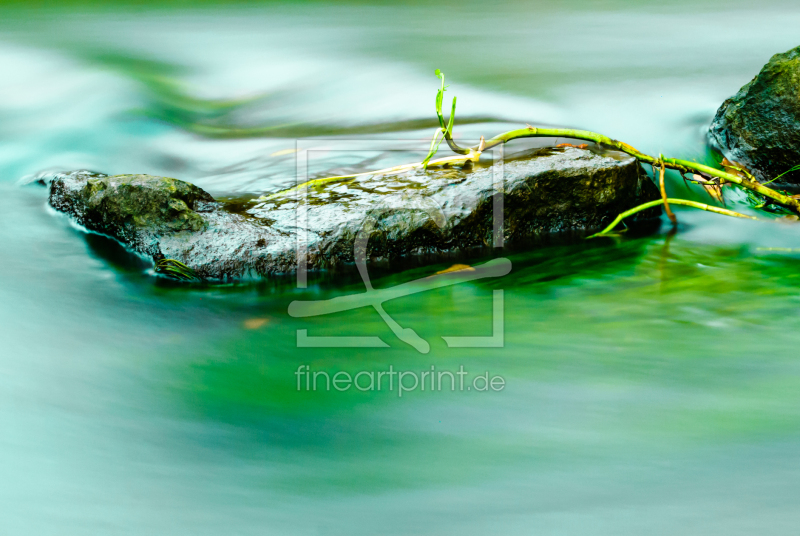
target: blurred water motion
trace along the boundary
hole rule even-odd
[[[75,2],[53,10],[0,7],[0,245],[0,323],[3,343],[0,358],[0,532],[7,534],[531,534],[794,534],[799,521],[800,369],[797,353],[799,236],[796,227],[736,221],[682,211],[678,235],[558,244],[509,254],[515,270],[502,280],[457,286],[385,304],[389,314],[433,343],[425,357],[387,336],[391,349],[298,349],[295,330],[308,328],[317,335],[355,335],[388,331],[374,311],[365,309],[310,321],[287,316],[288,302],[364,291],[359,279],[325,280],[303,292],[284,281],[193,288],[154,280],[143,263],[102,237],[85,235],[45,208],[45,190],[16,181],[47,170],[87,168],[106,173],[138,172],[181,177],[226,197],[262,194],[294,182],[296,138],[425,139],[432,133],[436,67],[444,70],[457,101],[456,134],[472,139],[528,123],[579,126],[620,138],[647,152],[705,159],[703,130],[719,103],[752,77],[771,55],[796,46],[800,11],[786,2],[592,2],[585,1],[422,4],[304,4],[96,7]],[[326,371],[458,368],[502,374],[508,387],[500,393],[416,392],[402,398],[381,393],[298,393],[294,373],[301,363]],[[504,349],[447,349],[439,335],[489,335],[492,289],[506,291]],[[358,171],[407,162],[413,154],[322,154],[314,172]],[[441,265],[382,276],[375,284],[382,288],[448,268]],[[684,192],[676,179],[669,190]]]

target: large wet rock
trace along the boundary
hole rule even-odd
[[[503,241],[520,242],[548,233],[591,230],[605,225],[620,212],[658,197],[658,193],[635,159],[621,153],[598,153],[576,148],[544,150],[533,157],[506,162],[502,172],[491,166],[468,170],[447,169],[392,176],[366,176],[352,180],[327,184],[293,196],[253,201],[249,205],[217,203],[203,189],[175,179],[142,175],[104,176],[80,172],[57,175],[50,182],[50,203],[89,230],[109,235],[151,259],[177,259],[207,279],[234,279],[295,271],[297,264],[298,232],[307,255],[308,267],[313,270],[353,262],[356,236],[369,237],[367,254],[370,259],[420,255],[435,260],[437,255],[490,246],[493,242],[495,199],[503,206]],[[642,215],[651,218],[661,213],[658,207]]]
[[[744,165],[761,181],[773,179],[800,163],[800,46],[785,53],[774,55],[754,79],[740,89],[738,93],[724,102],[717,112],[709,130],[709,140],[730,160]],[[800,172],[793,172],[781,178],[780,182],[800,184]]]

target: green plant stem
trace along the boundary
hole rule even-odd
[[[666,200],[670,204],[681,205],[696,208],[715,213],[734,217],[754,220],[758,220],[758,218],[729,210],[697,202],[682,199],[670,198]],[[604,229],[588,238],[592,238],[602,236],[612,231],[621,222],[626,218],[645,210],[664,204],[665,199],[660,199],[640,205],[618,215],[616,219]]]
[[[444,138],[452,151],[457,154],[467,155],[471,154],[470,149],[461,147],[456,144],[452,137],[452,132],[454,121],[456,106],[456,97],[453,98],[450,117],[448,122],[445,121],[442,111],[443,100],[444,94],[448,86],[445,85],[445,76],[439,69],[435,69],[435,74],[441,81],[441,86],[437,93],[436,100],[436,112]],[[435,152],[435,151],[426,158],[426,162]]]
[[[800,212],[800,201],[776,191],[754,180],[743,178],[733,174],[727,173],[705,165],[678,159],[669,159],[665,158],[664,161],[667,166],[678,170],[695,171],[720,178],[726,181],[734,183],[763,195],[776,201],[780,204],[794,209],[796,212]]]
[[[683,173],[694,172],[724,180],[754,191],[800,213],[800,201],[776,191],[756,181],[744,178],[704,165],[684,160],[667,158],[659,159],[643,153],[625,143],[591,131],[571,129],[539,128],[530,126],[524,129],[512,130],[494,137],[486,141],[485,150],[515,139],[531,137],[565,137],[590,141],[615,148],[637,158],[640,162],[656,165],[663,161],[666,167],[677,170]]]
[[[437,92],[435,104],[436,112],[442,134],[451,150],[461,156],[430,161],[437,151],[441,140],[437,141],[437,135],[432,139],[430,151],[423,162],[390,168],[374,172],[316,179],[260,199],[271,199],[300,189],[310,185],[317,185],[362,175],[376,175],[407,171],[419,168],[427,169],[428,165],[450,165],[458,163],[477,162],[484,151],[516,139],[532,137],[563,137],[591,141],[597,144],[615,148],[634,157],[641,163],[646,163],[661,169],[660,187],[662,194],[662,201],[671,220],[676,223],[674,217],[671,213],[663,182],[663,175],[665,168],[678,170],[681,174],[692,173],[697,178],[711,178],[714,185],[718,186],[727,181],[756,192],[800,214],[800,200],[783,194],[758,182],[745,170],[741,170],[745,177],[686,160],[666,158],[662,155],[657,158],[641,152],[630,145],[601,134],[584,130],[556,128],[537,128],[529,125],[525,128],[512,130],[498,135],[488,140],[481,137],[480,145],[470,148],[464,148],[455,143],[451,136],[453,127],[456,107],[456,97],[453,98],[449,121],[445,121],[442,110],[444,95],[447,88],[444,74],[437,68],[434,73],[441,81],[441,86]],[[797,166],[788,171],[797,170]]]
[[[613,147],[632,155],[644,162],[649,163],[654,163],[656,159],[638,151],[629,145],[601,134],[589,131],[573,129],[541,128],[528,126],[527,128],[512,130],[498,135],[486,141],[484,150],[489,149],[512,140],[529,137],[565,137],[585,140]]]
[[[478,160],[481,152],[516,139],[535,137],[571,138],[589,141],[617,149],[636,158],[641,162],[657,166],[663,162],[665,167],[684,173],[696,173],[736,184],[756,192],[800,213],[800,200],[787,196],[760,183],[698,163],[679,159],[667,158],[656,158],[641,152],[627,144],[598,133],[583,130],[554,128],[540,128],[528,126],[527,128],[508,131],[485,141],[483,149],[477,146],[465,150],[469,153],[430,161],[427,166],[455,164]],[[317,185],[333,181],[364,175],[376,175],[407,171],[425,166],[421,162],[372,172],[343,176],[316,179],[290,189],[271,195],[267,199],[290,193],[308,185]],[[446,126],[443,131],[448,132]]]
[[[768,184],[773,182],[777,180],[791,172],[800,170],[800,165],[797,165],[782,173],[776,177],[770,180],[765,182],[764,184]]]

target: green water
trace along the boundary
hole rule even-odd
[[[78,4],[57,10],[0,7],[0,327],[0,534],[795,534],[800,520],[800,358],[800,253],[769,248],[800,248],[800,230],[791,224],[748,222],[682,210],[678,234],[557,243],[507,253],[512,273],[386,302],[386,312],[432,344],[423,355],[396,338],[372,308],[307,319],[288,316],[289,303],[364,291],[353,274],[319,277],[304,291],[291,280],[214,286],[183,286],[154,278],[148,265],[102,237],[87,235],[45,207],[45,189],[16,182],[47,170],[78,169],[173,176],[194,182],[218,196],[254,196],[294,183],[296,139],[320,135],[339,139],[423,141],[433,132],[434,68],[442,68],[460,102],[455,131],[464,138],[491,135],[524,123],[575,126],[600,131],[652,154],[707,160],[704,131],[718,105],[752,77],[771,55],[796,46],[800,11],[790,2],[505,2],[486,4],[291,4],[116,8]],[[503,376],[502,391],[298,391],[295,372],[303,364],[316,371],[457,370]],[[410,153],[357,151],[316,155],[311,173],[340,173],[408,162]],[[441,336],[491,336],[493,290],[504,292],[504,348],[448,348]],[[297,348],[298,329],[315,336],[379,336],[389,348]],[[447,268],[444,264],[373,276],[380,289]],[[670,176],[672,194],[703,196]],[[728,206],[747,209],[732,191]]]

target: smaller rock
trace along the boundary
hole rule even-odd
[[[754,79],[740,89],[738,93],[724,102],[717,112],[709,131],[709,142],[729,160],[743,165],[759,180],[763,182],[777,177],[800,163],[800,46],[785,53],[774,55]],[[792,172],[780,178],[781,183],[800,185],[800,172]]]

